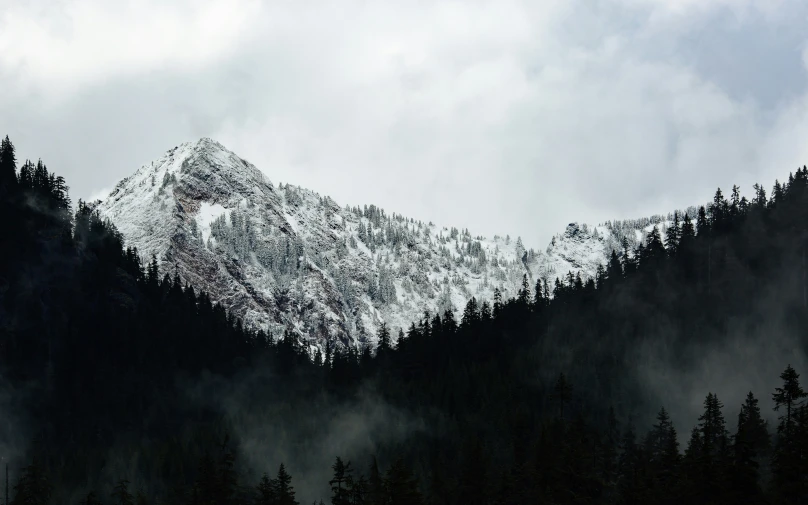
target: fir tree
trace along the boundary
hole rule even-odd
[[[129,481],[124,479],[118,482],[113,490],[112,495],[114,505],[134,505],[134,497],[128,489]]]
[[[276,484],[274,480],[269,478],[268,474],[264,473],[259,483],[256,488],[256,496],[255,505],[277,505]]]
[[[15,148],[7,135],[0,143],[0,192],[4,190],[10,192],[16,190],[17,184],[16,161]]]
[[[291,483],[292,478],[287,472],[283,463],[281,463],[278,471],[277,476],[274,480],[274,492],[277,505],[299,505],[295,498],[295,490]]]
[[[503,305],[502,300],[502,296],[501,291],[497,288],[495,288],[493,298],[493,314],[494,318],[498,318],[501,313]]]
[[[345,463],[340,457],[336,457],[336,461],[332,467],[334,473],[332,478],[329,482],[332,492],[331,501],[332,505],[350,505],[350,494],[349,483],[352,473],[351,462]]]
[[[760,482],[759,461],[768,453],[769,437],[765,422],[761,417],[757,399],[749,392],[745,402],[741,407],[738,417],[737,430],[734,438],[733,447],[734,451],[732,489],[738,501],[764,503]]]
[[[675,211],[672,225],[667,230],[666,234],[665,245],[668,255],[675,256],[679,245],[681,230],[680,220],[678,211]]]
[[[366,505],[385,505],[386,501],[386,496],[383,478],[379,469],[376,457],[374,456],[371,463],[370,468],[366,496]]]
[[[53,489],[48,479],[38,461],[35,461],[25,468],[17,483],[14,487],[15,495],[10,505],[45,505],[49,503]]]
[[[417,483],[408,467],[404,463],[402,459],[397,459],[389,468],[385,479],[387,492],[387,505],[422,505],[422,498],[418,488]]]
[[[785,415],[781,415],[779,418],[781,422],[778,426],[778,433],[788,437],[793,430],[794,422],[792,414],[795,407],[801,404],[800,400],[808,395],[802,388],[799,383],[799,376],[789,363],[785,371],[779,376],[783,382],[783,387],[775,388],[775,393],[771,396],[775,404],[774,410],[779,412],[781,407],[785,407]]]
[[[657,423],[653,427],[651,438],[651,463],[655,492],[660,496],[673,497],[678,474],[680,457],[678,440],[676,431],[667,412],[663,406],[657,416]]]
[[[774,410],[780,412],[781,407],[785,407],[785,412],[780,415],[777,431],[778,435],[772,458],[772,482],[775,496],[783,503],[790,504],[802,503],[808,491],[808,483],[805,473],[808,469],[802,449],[801,439],[804,435],[805,425],[800,426],[801,417],[796,414],[804,414],[801,400],[808,396],[799,383],[799,375],[789,364],[780,376],[784,386],[776,388],[772,398],[775,403]]]

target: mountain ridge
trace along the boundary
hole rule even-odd
[[[538,279],[552,280],[578,270],[584,278],[594,277],[599,265],[605,263],[612,250],[621,251],[624,238],[633,249],[656,223],[663,235],[667,224],[664,215],[638,220],[607,222],[596,227],[571,222],[563,232],[555,235],[543,251],[526,248],[520,238],[472,236],[467,230],[437,226],[383,211],[374,205],[360,207],[341,207],[331,198],[291,184],[274,185],[265,174],[210,137],[180,144],[119,182],[96,207],[102,217],[109,219],[132,245],[148,258],[155,254],[163,272],[175,273],[188,283],[211,294],[211,298],[242,319],[246,325],[270,331],[276,337],[289,328],[313,349],[324,349],[328,342],[350,345],[374,345],[382,321],[398,333],[427,313],[461,309],[470,297],[491,301],[495,287],[506,297],[515,296],[526,274],[532,289]]]

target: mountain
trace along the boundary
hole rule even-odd
[[[341,207],[330,198],[299,187],[272,183],[261,171],[209,137],[195,142],[181,144],[118,183],[105,200],[95,203],[101,217],[109,219],[147,261],[155,254],[164,274],[177,275],[244,320],[247,326],[264,328],[277,337],[289,328],[312,348],[323,348],[327,340],[348,345],[375,344],[379,325],[385,321],[395,334],[428,313],[462,309],[470,297],[491,301],[497,287],[505,298],[515,296],[526,273],[532,289],[538,279],[554,279],[576,271],[585,279],[594,276],[599,264],[605,263],[612,250],[622,251],[624,238],[633,249],[656,224],[663,234],[670,216],[656,216],[640,220],[609,222],[596,226],[571,223],[564,232],[554,236],[544,252],[526,248],[520,238],[472,236],[467,229],[442,228],[387,212],[377,206]]]

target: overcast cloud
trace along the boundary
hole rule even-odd
[[[726,189],[737,182],[746,195],[757,180],[767,186],[808,161],[808,47],[805,34],[808,3],[803,0],[569,0],[360,1],[154,0],[130,1],[84,0],[0,0],[0,131],[14,140],[20,157],[42,157],[49,167],[68,178],[74,199],[96,195],[177,144],[204,136],[215,138],[265,172],[274,183],[289,182],[332,196],[340,204],[378,203],[388,211],[470,229],[474,234],[519,234],[529,246],[541,248],[570,221],[595,222],[667,211],[707,200],[719,185]]]

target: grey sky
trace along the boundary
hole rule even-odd
[[[521,235],[528,246],[541,248],[570,221],[597,222],[618,217],[636,217],[708,200],[719,185],[726,189],[737,182],[746,194],[757,180],[767,186],[808,161],[808,56],[805,32],[808,4],[802,0],[578,0],[416,1],[262,2],[255,0],[195,0],[116,2],[101,0],[0,0],[0,133],[9,133],[21,157],[42,157],[49,167],[68,178],[74,199],[94,195],[181,142],[211,136],[261,168],[273,182],[292,182],[331,196],[341,204],[377,203],[388,211],[470,229],[471,233]]]

